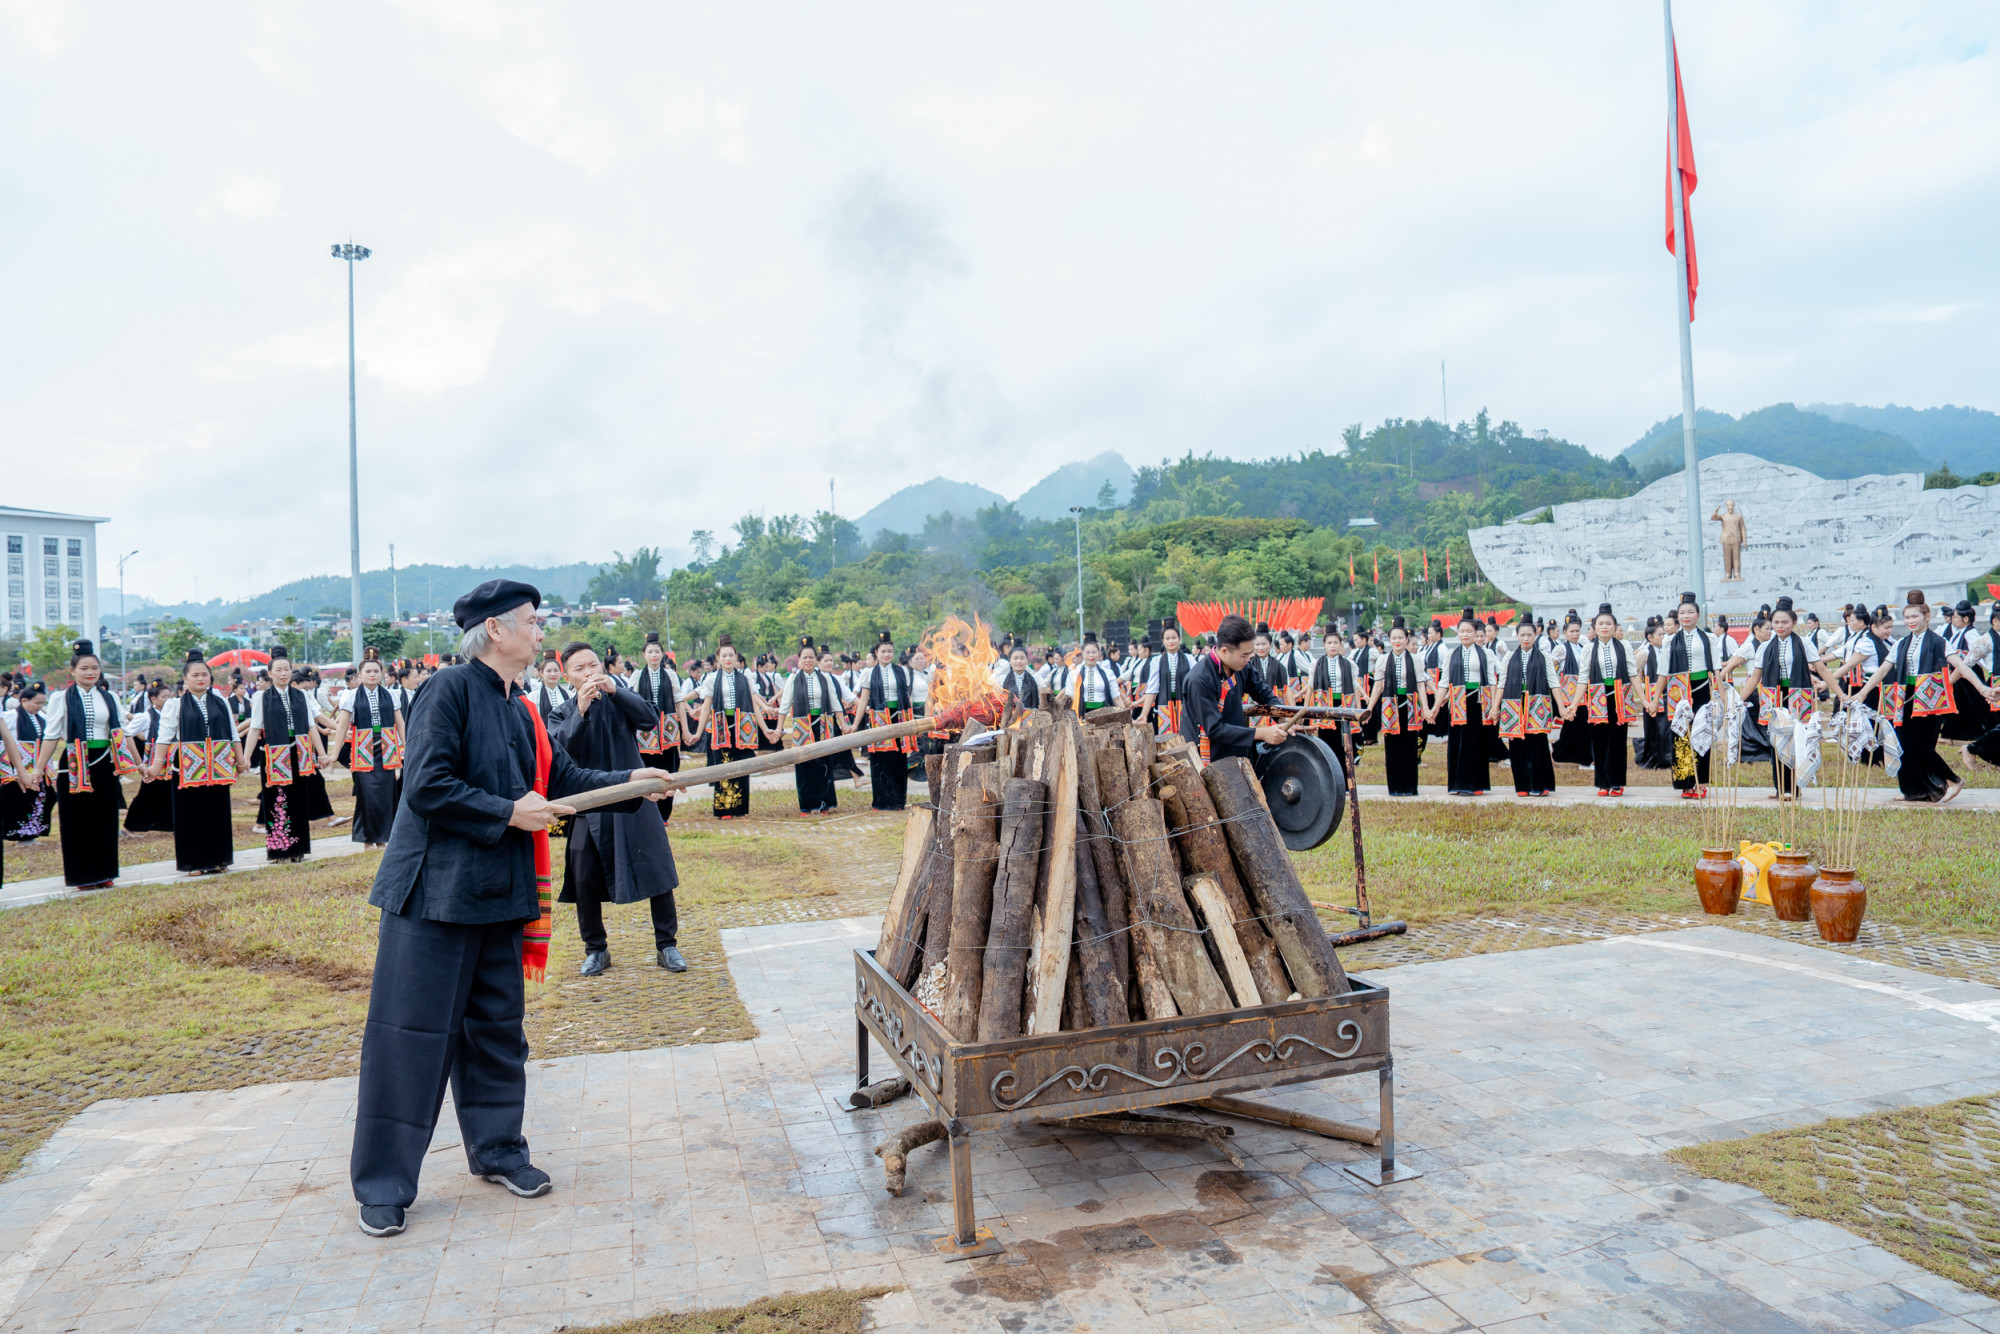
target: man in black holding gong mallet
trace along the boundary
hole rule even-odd
[[[523,1126],[528,1048],[523,1028],[524,964],[539,978],[546,964],[547,930],[539,926],[524,949],[523,927],[543,923],[548,826],[573,811],[560,798],[632,780],[669,776],[651,767],[610,773],[582,768],[550,740],[516,680],[540,653],[539,592],[525,583],[493,579],[455,603],[462,661],[428,681],[409,718],[400,810],[368,900],[382,912],[361,1063],[350,1175],[364,1233],[383,1237],[403,1232],[449,1079],[470,1171],[529,1199],[550,1190],[550,1176],[530,1164]],[[637,811],[637,797],[607,810]]]
[[[1235,756],[1253,760],[1255,743],[1280,745],[1291,735],[1287,727],[1271,724],[1249,725],[1244,708],[1245,695],[1268,707],[1278,702],[1260,671],[1246,670],[1254,655],[1254,632],[1247,619],[1233,614],[1223,617],[1216,632],[1214,647],[1196,657],[1185,686],[1181,735],[1200,745],[1204,758],[1210,761]]]

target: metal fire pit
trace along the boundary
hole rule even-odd
[[[1396,1166],[1388,989],[1358,980],[1342,995],[986,1043],[960,1043],[876,962],[872,951],[855,950],[858,1087],[869,1083],[869,1038],[876,1039],[947,1130],[953,1205],[953,1231],[938,1243],[948,1260],[997,1253],[1004,1248],[974,1218],[970,1136],[975,1131],[1039,1121],[1130,1111],[1372,1071],[1378,1076],[1379,1131],[1342,1127],[1344,1137],[1379,1143],[1379,1163],[1349,1164],[1346,1171],[1377,1187],[1422,1175]],[[1290,1114],[1272,1107],[1267,1118],[1239,1101],[1229,1112],[1287,1125]]]

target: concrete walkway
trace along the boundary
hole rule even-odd
[[[1385,785],[1363,783],[1359,788],[1364,801],[1380,800],[1395,803],[1429,802],[1466,805],[1515,804],[1543,807],[1602,806],[1697,808],[1697,803],[1687,801],[1672,787],[1628,787],[1621,797],[1597,797],[1595,788],[1587,785],[1558,786],[1550,797],[1523,797],[1514,791],[1506,771],[1496,768],[1494,775],[1496,787],[1481,797],[1452,796],[1441,788],[1423,788],[1416,797],[1390,795]],[[1895,788],[1866,789],[1861,795],[1868,810],[1904,810],[1941,812],[1976,811],[1990,813],[2000,811],[2000,788],[1966,788],[1949,805],[1905,802]],[[1739,810],[1779,809],[1767,781],[1738,789]],[[1806,793],[1805,810],[1816,813],[1821,807],[1818,792]]]
[[[528,1202],[466,1175],[448,1108],[405,1236],[378,1242],[358,1233],[346,1178],[355,1082],[337,1080],[97,1104],[65,1126],[0,1193],[0,1330],[547,1331],[831,1285],[903,1285],[874,1304],[874,1327],[899,1331],[1452,1330],[2000,1331],[2000,1304],[1929,1275],[1838,1228],[1789,1216],[1751,1190],[1695,1179],[1659,1156],[1680,1144],[2000,1089],[2000,992],[1711,928],[1410,966],[1379,974],[1393,994],[1404,1152],[1429,1175],[1374,1192],[1341,1173],[1361,1147],[1239,1122],[1240,1171],[1206,1146],[1028,1129],[975,1137],[980,1216],[1009,1247],[1002,1257],[946,1265],[930,1250],[950,1208],[942,1150],[917,1150],[904,1197],[887,1197],[870,1147],[921,1110],[910,1100],[861,1114],[843,1109],[852,1069],[852,949],[873,940],[874,921],[851,920],[725,931],[730,966],[762,1036],[753,1041],[533,1062],[529,1137],[557,1192]],[[1292,1089],[1283,1100],[1347,1120],[1373,1120],[1373,1080]]]

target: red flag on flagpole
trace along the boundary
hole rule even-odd
[[[1695,298],[1699,283],[1696,253],[1691,222],[1691,197],[1697,187],[1697,176],[1679,66],[1676,42],[1673,57],[1678,157],[1682,188],[1680,231],[1686,238],[1687,291],[1689,320],[1694,318]],[[1666,225],[1665,243],[1670,255],[1676,252],[1675,194],[1673,177],[1674,155],[1670,145],[1666,183],[1665,209]]]
[[[1422,550],[1422,575],[1424,583],[1428,585],[1429,581],[1427,547]]]
[[[1373,554],[1373,581],[1375,585],[1379,587],[1380,581],[1380,569],[1379,552]]]
[[[1397,557],[1397,569],[1399,585],[1406,581],[1405,575],[1403,554],[1399,551]]]
[[[1446,556],[1446,577],[1447,587],[1451,586],[1452,579],[1449,549],[1447,549]]]
[[[1352,553],[1350,553],[1349,562],[1350,586],[1358,585],[1358,580],[1356,576]]]

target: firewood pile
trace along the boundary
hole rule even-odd
[[[1189,743],[1139,725],[1087,725],[1072,713],[1031,711],[1000,732],[978,733],[978,724],[925,764],[932,804],[909,811],[897,884],[884,923],[876,959],[962,1043],[988,1042],[1345,993],[1349,988],[1341,963],[1298,878],[1249,762],[1230,758],[1204,767]]]

